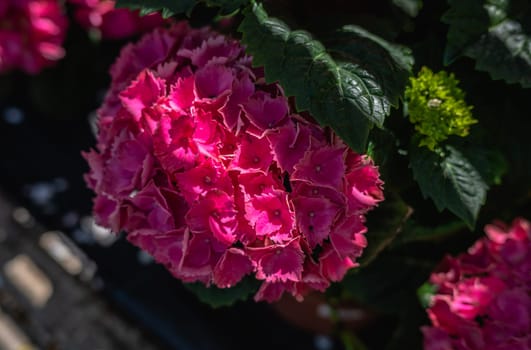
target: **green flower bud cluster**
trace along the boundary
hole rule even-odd
[[[451,135],[455,135],[463,137],[468,135],[470,125],[474,124],[478,121],[472,117],[472,106],[468,106],[464,100],[465,94],[458,86],[459,81],[455,77],[455,76],[444,71],[433,73],[429,68],[423,67],[416,78],[410,78],[410,83],[405,92],[409,116],[409,120],[415,125],[415,129],[422,137],[420,142],[420,146],[426,146],[433,151],[439,143],[445,140]]]

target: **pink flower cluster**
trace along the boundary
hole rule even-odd
[[[19,69],[30,74],[35,74],[63,57],[64,53],[62,46],[66,33],[67,21],[57,0],[0,0],[0,74],[15,69]]]
[[[122,39],[149,31],[161,25],[163,22],[161,15],[157,12],[152,13],[145,16],[140,16],[138,11],[134,11],[124,8],[115,9],[115,1],[111,0],[67,0],[76,6],[74,15],[77,21],[83,28],[97,30],[104,39]]]
[[[531,253],[531,223],[522,219],[516,219],[510,228],[502,224],[488,225],[485,229],[488,237],[479,241],[466,253],[455,258],[447,257],[431,277],[430,282],[438,289],[427,312],[434,327],[423,327],[424,339],[424,349],[430,350],[531,350]]]
[[[99,131],[97,149],[84,154],[92,169],[85,179],[95,192],[94,211],[97,221],[117,232],[126,230],[128,240],[148,252],[178,279],[226,288],[236,285],[244,276],[252,274],[262,282],[254,300],[275,301],[286,291],[299,298],[311,290],[324,290],[333,281],[339,281],[356,262],[366,244],[364,214],[384,198],[378,170],[367,156],[354,153],[330,130],[321,128],[307,115],[296,114],[279,85],[265,83],[262,70],[251,68],[251,59],[238,42],[204,29],[191,29],[183,22],[167,30],[159,29],[144,36],[137,44],[126,46],[111,70],[112,84],[99,114]]]

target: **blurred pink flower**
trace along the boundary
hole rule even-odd
[[[43,68],[51,66],[64,57],[65,53],[62,45],[66,35],[67,21],[62,8],[57,0],[1,0],[0,5],[0,74],[11,70],[19,69],[29,74],[38,74]]]
[[[455,258],[446,257],[430,278],[430,282],[437,288],[436,294],[432,296],[428,314],[434,327],[423,327],[425,350],[520,350],[529,349],[531,344],[531,290],[529,282],[531,255],[531,226],[529,222],[519,218],[509,227],[498,222],[485,228],[487,236],[474,244],[469,251]]]
[[[124,8],[115,8],[115,1],[111,0],[66,0],[75,6],[75,18],[82,27],[99,31],[104,39],[121,39],[147,32],[161,25],[164,21],[158,11],[141,17],[138,10],[131,10]]]

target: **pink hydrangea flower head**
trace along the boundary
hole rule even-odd
[[[287,292],[300,300],[312,290],[324,291],[332,281],[339,281],[353,266],[367,244],[364,214],[383,199],[378,170],[368,157],[351,151],[334,133],[315,124],[307,114],[298,114],[278,84],[265,84],[262,70],[252,68],[250,58],[238,42],[205,29],[190,29],[186,23],[178,23],[167,29],[159,28],[146,35],[137,43],[126,46],[111,70],[112,82],[99,113],[99,130],[97,148],[84,154],[91,168],[86,177],[87,185],[95,191],[94,214],[98,222],[116,232],[125,231],[130,242],[145,250],[180,280],[225,288],[233,287],[244,278],[254,278],[262,282],[254,300],[275,301]]]
[[[65,53],[62,44],[66,36],[67,20],[58,1],[54,0],[3,0],[0,6],[0,74],[17,68],[28,74],[36,74],[46,67],[51,66],[64,57]]]
[[[139,16],[139,11],[133,11],[123,8],[115,8],[115,0],[66,0],[75,6],[75,11],[74,15],[77,22],[83,27],[87,29],[98,31],[103,38],[108,39],[122,39],[149,31],[163,24],[163,20],[160,14],[156,12],[143,16]]]
[[[528,349],[531,342],[531,288],[529,281],[531,226],[529,222],[523,219],[516,219],[510,227],[500,223],[485,226],[487,237],[480,240],[467,252],[455,258],[447,257],[432,275],[430,281],[437,289],[436,294],[431,297],[431,304],[427,311],[433,325],[422,329],[424,336],[424,348],[428,350],[449,349],[477,350]]]

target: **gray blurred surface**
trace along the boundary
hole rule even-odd
[[[36,222],[27,210],[11,204],[0,191],[0,350],[31,350],[35,349],[66,350],[155,350],[161,348],[152,343],[151,339],[133,324],[119,315],[113,307],[107,304],[95,290],[98,283],[95,265],[84,256],[71,241],[59,232],[47,230]]]

